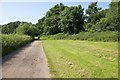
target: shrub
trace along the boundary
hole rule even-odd
[[[48,39],[52,39],[56,40],[63,39],[78,40],[82,40],[95,41],[105,41],[103,42],[110,41],[118,41],[118,32],[115,32],[110,31],[106,32],[80,32],[79,34],[69,35],[61,33],[55,35],[51,35],[45,36],[45,35],[40,38]]]
[[[5,54],[9,53],[14,50],[26,44],[27,44],[32,41],[32,38],[30,36],[24,35],[11,34],[9,35],[4,34],[2,35],[0,35],[1,36],[2,36],[2,56],[7,55]]]
[[[29,23],[21,23],[18,27],[17,29],[16,27],[16,32],[17,34],[28,35],[34,38],[35,35],[37,34],[35,33],[39,31],[36,29],[36,27]]]

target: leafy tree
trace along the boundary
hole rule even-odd
[[[45,17],[43,17],[43,18],[38,20],[38,23],[36,23],[36,27],[38,31],[38,34],[37,35],[43,34],[44,30],[44,23]]]
[[[91,3],[88,7],[88,9],[86,9],[86,18],[87,22],[90,22],[95,23],[95,20],[92,19],[96,19],[97,18],[93,15],[95,14],[101,10],[103,8],[98,8],[97,3],[98,2],[95,2]]]
[[[84,15],[84,10],[81,5],[68,7],[61,3],[56,5],[50,9],[49,10],[43,18],[38,20],[38,23],[37,23],[33,25],[32,23],[22,22],[17,21],[15,22],[11,22],[7,24],[3,25],[0,25],[2,28],[2,33],[5,34],[13,34],[15,33],[20,34],[24,34],[32,36],[32,37],[37,36],[42,34],[46,34],[50,35],[59,33],[76,34],[80,32],[81,31],[85,31],[85,30],[93,32],[97,31],[101,32],[102,31],[117,31],[119,29],[120,21],[120,15],[118,11],[119,7],[119,2],[111,2],[109,8],[110,9],[101,10],[103,9],[97,6],[97,2],[92,2],[88,7],[85,12],[86,12],[86,15]],[[84,25],[85,27],[85,28],[83,27]]]
[[[120,19],[118,10],[119,6],[119,4],[120,2],[111,2],[110,7],[106,15],[107,20],[110,25],[108,27],[107,26],[108,30],[113,31],[117,31],[120,26],[119,27],[120,23]]]
[[[0,35],[2,32],[2,25],[0,25]]]
[[[105,18],[106,14],[108,10],[109,9],[105,9],[105,10],[100,11],[96,13],[91,16],[92,18],[91,22],[87,23],[85,26],[86,30],[89,31],[101,31],[103,29],[99,29],[103,27],[102,26],[106,24],[104,24],[102,25],[100,21],[103,21],[101,22],[106,21],[106,20],[101,19],[104,18]],[[103,22],[107,24],[106,25],[108,25],[107,22]],[[101,26],[102,27],[100,27],[100,26]]]
[[[118,30],[120,23],[119,24],[120,20],[120,19],[118,15],[119,15],[118,12],[118,2],[112,2],[111,1],[110,6],[108,10],[106,10],[106,14],[104,18],[100,19],[101,20],[94,25],[92,26],[98,26],[95,28],[93,28],[97,31],[118,31]]]
[[[23,34],[28,35],[32,37],[34,37],[36,32],[36,27],[34,26],[30,23],[24,22],[23,24],[22,22],[16,30],[16,33],[19,34]]]
[[[15,22],[11,22],[7,24],[3,25],[2,26],[2,33],[5,34],[11,34],[16,33],[16,29],[19,25],[21,22],[17,21]]]
[[[72,7],[74,6],[70,7],[66,7],[64,11],[62,12],[60,17],[61,19],[61,26],[62,24],[61,28],[63,33],[74,34],[78,33],[82,30],[84,30],[83,26],[84,22],[84,17],[83,19],[84,14],[83,10],[85,9],[82,9],[81,5],[77,6]]]
[[[61,3],[56,5],[47,12],[45,17],[44,24],[45,28],[44,26],[44,33],[49,34],[55,34],[61,32],[60,26],[61,28],[60,20],[60,16],[59,16],[61,13],[65,8],[65,6]]]
[[[106,28],[109,24],[106,19],[102,19],[106,17],[106,13],[107,13],[109,9],[101,10],[103,9],[99,7],[98,9],[97,2],[94,2],[92,3],[88,6],[88,9],[86,9],[86,17],[87,23],[85,25],[86,30],[89,31],[93,31],[91,32],[98,31],[103,31],[101,30],[106,31],[105,28],[105,26]],[[105,21],[105,22],[104,23],[104,21]],[[101,24],[102,23],[104,24]],[[104,27],[103,28],[103,26],[104,26]]]

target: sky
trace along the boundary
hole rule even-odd
[[[10,22],[19,21],[23,21],[32,22],[33,24],[37,23],[38,19],[40,19],[45,16],[46,12],[51,8],[58,3],[61,3],[59,2],[1,2],[0,5],[0,23],[1,25],[6,24]],[[82,6],[85,10],[91,2],[62,2],[64,5],[69,6],[73,6],[82,5]],[[103,7],[101,8],[105,9],[109,7],[109,3],[111,2],[98,2],[98,7]]]

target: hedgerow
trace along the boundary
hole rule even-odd
[[[1,36],[2,36],[2,56],[3,56],[18,48],[19,48],[24,45],[27,44],[32,41],[32,38],[30,36],[24,35],[11,34],[9,35],[4,34],[2,35],[0,35]]]
[[[44,35],[40,38],[45,39],[49,39],[58,40],[62,39],[67,40],[65,39],[69,40],[67,39],[74,40],[82,40],[95,41],[101,41],[105,42],[110,41],[115,41],[113,42],[118,41],[118,32],[115,32],[109,31],[107,32],[80,32],[79,34],[69,35],[61,33],[53,35],[45,35],[47,36]]]

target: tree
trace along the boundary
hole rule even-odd
[[[103,20],[103,18],[105,18],[106,14],[108,10],[109,9],[105,9],[105,10],[100,11],[96,13],[91,16],[92,18],[91,22],[87,23],[85,27],[87,31],[101,31],[103,29],[99,29],[103,27],[101,26],[106,24],[101,24],[101,22],[106,23],[108,25],[106,21],[106,20]],[[106,22],[102,22],[104,21],[105,21]]]
[[[38,20],[38,23],[36,23],[36,27],[38,31],[38,32],[37,36],[38,35],[44,34],[44,23],[45,17],[43,17],[43,18]]]
[[[2,32],[2,25],[0,25],[0,35]]]
[[[70,7],[66,6],[65,6],[61,3],[56,5],[52,8],[50,9],[49,10],[46,14],[46,15],[43,19],[39,19],[37,25],[36,23],[37,28],[39,28],[41,33],[44,34],[53,35],[51,34],[64,33],[75,34],[80,32],[82,30],[86,30],[83,28],[84,22],[84,14],[83,10],[85,9],[82,9],[81,5],[77,6]]]
[[[30,35],[28,36],[34,37],[36,32],[36,27],[34,26],[30,23],[24,22],[23,24],[22,22],[16,30],[16,33],[19,34]]]
[[[65,8],[65,6],[61,3],[56,5],[47,12],[45,17],[44,24],[45,28],[44,26],[44,33],[47,34],[55,34],[61,32],[60,26],[61,28],[60,20],[60,16],[59,16],[61,13]]]
[[[106,10],[105,13],[106,14],[104,18],[101,18],[99,22],[98,22],[94,25],[93,26],[96,31],[118,31],[119,29],[118,30],[120,23],[119,24],[120,20],[120,19],[118,15],[119,15],[118,12],[118,2],[111,2],[109,7],[110,8]],[[97,27],[94,27],[95,26]]]
[[[94,2],[92,3],[88,6],[88,9],[86,9],[86,18],[87,22],[95,23],[97,21],[94,21],[98,18],[95,16],[93,16],[103,8],[98,8],[97,3],[98,2]]]
[[[104,29],[103,24],[105,27],[109,25],[108,22],[106,21],[106,19],[102,19],[106,17],[106,13],[108,12],[109,9],[102,10],[103,9],[97,6],[97,2],[94,2],[92,3],[88,6],[88,9],[86,9],[86,20],[87,20],[87,23],[85,24],[85,27],[87,31],[102,31],[103,30],[103,31],[107,31]],[[103,23],[102,25],[101,23]],[[104,22],[105,21],[105,22]],[[104,24],[105,23],[105,24]]]
[[[120,2],[111,2],[109,7],[110,7],[106,15],[107,21],[108,21],[110,25],[106,28],[108,28],[108,30],[114,31],[118,31],[118,29],[120,26],[120,19],[118,10],[119,6],[119,4]]]
[[[84,22],[84,17],[83,19],[84,14],[83,10],[85,9],[82,9],[81,5],[77,6],[72,7],[74,6],[70,7],[66,7],[64,11],[63,10],[60,16],[61,20],[61,28],[63,33],[74,34],[78,33],[82,30],[84,30],[83,26]]]
[[[5,34],[11,34],[16,33],[16,29],[19,25],[21,22],[17,21],[13,22],[11,22],[7,24],[3,25],[2,26],[2,33]]]

